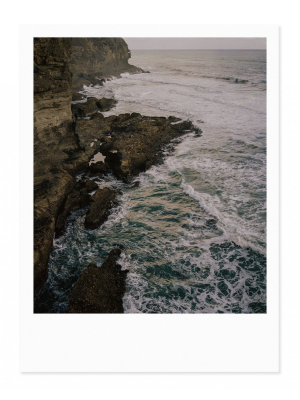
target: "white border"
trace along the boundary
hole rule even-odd
[[[228,25],[145,25],[22,25],[20,32],[20,149],[20,191],[22,198],[20,205],[21,222],[20,227],[20,370],[27,372],[275,372],[279,371],[279,183],[279,47],[279,30],[277,26]],[[267,230],[268,234],[267,255],[268,274],[267,291],[267,315],[220,315],[208,314],[186,315],[49,315],[33,314],[32,307],[33,280],[32,265],[33,234],[28,235],[28,227],[32,225],[33,218],[32,211],[32,158],[33,107],[32,94],[32,39],[39,36],[77,37],[102,37],[161,37],[267,37],[267,71],[268,75],[267,106],[268,170],[267,174],[268,190],[267,208],[268,212]]]

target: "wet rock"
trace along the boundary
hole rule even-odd
[[[137,181],[135,182],[128,186],[131,188],[136,188],[140,186],[140,181]]]
[[[90,116],[90,120],[97,119],[104,119],[104,117],[102,113],[98,112],[97,112],[95,113],[94,113]]]
[[[121,249],[118,248],[111,250],[110,254],[101,267],[98,267],[94,264],[89,264],[87,268],[84,270],[72,291],[70,298],[68,313],[123,313],[124,311],[122,301],[125,290],[125,282],[127,271],[122,271],[120,266],[117,261],[121,253]]]
[[[88,192],[92,192],[93,191],[98,190],[98,186],[96,182],[93,180],[87,180],[85,183],[86,188]]]
[[[104,112],[108,111],[116,105],[117,101],[114,99],[103,98],[98,101],[98,104],[100,111]]]
[[[181,121],[181,119],[173,116],[169,116],[168,119],[170,122],[177,122]]]
[[[76,101],[83,100],[85,97],[81,94],[77,92],[74,92],[73,90],[72,95],[72,101]]]
[[[193,136],[197,137],[201,137],[202,135],[202,130],[198,128],[196,128],[195,131],[195,135]]]
[[[117,192],[107,188],[102,189],[98,189],[96,193],[92,196],[89,210],[88,210],[85,221],[85,227],[88,229],[95,229],[101,226],[106,220],[109,214],[109,210],[114,206],[116,200]]]
[[[80,147],[86,150],[86,149],[90,148],[90,144],[96,139],[98,140],[103,137],[110,133],[110,126],[108,118],[97,117],[89,120],[79,119],[76,120],[75,132],[77,136],[79,143]],[[103,114],[98,114],[101,115]]]
[[[134,113],[136,112],[132,113],[131,114],[131,118],[141,118],[142,117],[140,113]]]
[[[108,172],[109,168],[107,164],[106,165],[103,161],[99,161],[95,163],[92,163],[89,167],[89,169],[91,173],[93,176],[101,174],[105,174]]]
[[[172,140],[185,134],[187,130],[195,129],[190,121],[184,121],[177,124],[171,124],[170,120],[163,117],[144,117],[137,113],[127,114],[120,115],[111,122],[112,144],[107,150],[104,146],[100,151],[107,156],[106,161],[111,168],[116,177],[128,183],[141,172],[145,171],[154,164],[162,161],[163,157],[161,150]]]
[[[216,223],[217,225],[218,220],[216,218],[212,218],[207,220],[205,225],[209,227],[215,227]]]
[[[128,183],[141,172],[145,171],[155,163],[160,163],[163,159],[162,149],[173,140],[195,129],[193,125],[190,121],[184,121],[173,124],[175,117],[147,117],[137,113],[127,113],[114,116],[90,120],[77,120],[76,129],[81,147],[86,148],[94,138],[98,139],[101,145],[101,153],[106,156],[105,162],[112,170],[116,177]]]
[[[62,235],[65,228],[65,224],[66,220],[71,213],[72,212],[80,209],[86,206],[90,203],[91,195],[90,197],[89,192],[93,191],[98,189],[98,185],[91,180],[84,182],[80,181],[75,184],[72,190],[67,196],[61,207],[60,207],[56,221],[55,232],[56,238]]]
[[[99,102],[97,98],[92,97],[88,97],[86,102],[84,103],[80,103],[72,104],[71,107],[73,115],[77,118],[87,117],[88,116],[99,111],[100,110],[99,106]]]

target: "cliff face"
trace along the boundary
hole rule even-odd
[[[71,39],[55,38],[34,38],[34,45],[34,283],[35,295],[47,278],[47,264],[52,245],[56,214],[64,197],[73,185],[73,178],[63,166],[68,157],[67,152],[73,151],[78,147],[74,133],[71,110],[71,85],[72,77],[69,67],[69,61],[71,49]]]
[[[48,128],[58,126],[63,122],[72,120],[70,104],[71,100],[71,89],[72,75],[69,66],[69,62],[71,51],[71,39],[57,38],[35,38],[34,43],[34,115],[35,128],[40,132],[46,127]]]
[[[118,75],[123,72],[140,72],[141,70],[128,64],[130,53],[127,45],[123,39],[107,38],[92,39],[50,38],[34,38],[34,45],[34,284],[35,296],[39,292],[48,275],[48,261],[53,241],[53,236],[57,219],[65,200],[75,185],[74,173],[88,169],[89,161],[97,150],[95,145],[92,149],[89,145],[84,148],[79,146],[71,111],[72,89],[72,72],[74,77],[73,84],[80,90],[84,84],[101,83],[98,78],[103,78],[113,75]]]
[[[120,76],[121,73],[126,72],[132,73],[143,72],[141,69],[129,64],[128,61],[131,55],[126,42],[121,38],[72,38],[72,52],[70,64],[70,67],[73,74],[73,89],[76,90],[81,89],[84,84],[100,84],[102,79],[112,76]]]

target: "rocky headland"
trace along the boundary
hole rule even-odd
[[[82,89],[83,85],[101,85],[104,80],[111,76],[120,77],[121,73],[129,72],[130,73],[140,73],[144,71],[128,63],[131,53],[125,41],[120,38],[72,38],[72,52],[70,60],[70,69],[73,75],[73,79],[72,86],[75,91]]]
[[[37,38],[34,42],[34,287],[36,303],[40,291],[48,276],[48,261],[52,246],[53,238],[63,234],[68,216],[74,211],[84,207],[88,209],[85,220],[85,229],[96,229],[106,220],[112,207],[117,204],[119,192],[106,188],[100,189],[93,179],[110,171],[118,178],[129,184],[141,172],[145,171],[154,164],[163,161],[163,148],[173,139],[195,130],[191,122],[172,117],[150,117],[135,113],[104,117],[102,113],[114,107],[117,102],[113,99],[87,98],[85,102],[71,103],[82,100],[82,95],[73,91],[82,89],[83,84],[101,84],[101,80],[113,75],[118,77],[122,72],[139,73],[141,69],[128,64],[130,53],[124,39],[101,39]],[[122,299],[125,289],[125,275],[116,261],[122,251],[118,248],[113,250],[101,268],[91,264],[86,268],[73,289],[70,300],[69,312],[123,312]],[[84,172],[84,179],[76,181],[75,175]]]

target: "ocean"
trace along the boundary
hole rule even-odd
[[[201,136],[189,133],[165,148],[164,164],[154,166],[136,178],[140,185],[130,188],[110,175],[97,181],[99,187],[119,188],[122,192],[119,204],[101,227],[93,231],[84,230],[85,209],[75,212],[69,217],[66,234],[55,240],[49,262],[49,276],[40,296],[39,312],[59,313],[67,311],[70,292],[82,272],[91,262],[101,266],[115,242],[124,246],[119,263],[129,270],[123,304],[125,313],[266,313],[266,52],[261,50],[214,50],[210,51],[133,51],[130,63],[150,72],[136,75],[122,74],[121,78],[108,80],[103,86],[85,87],[82,93],[96,97],[115,97],[118,105],[103,116],[135,111],[148,116],[173,116],[190,120],[203,131]]]

